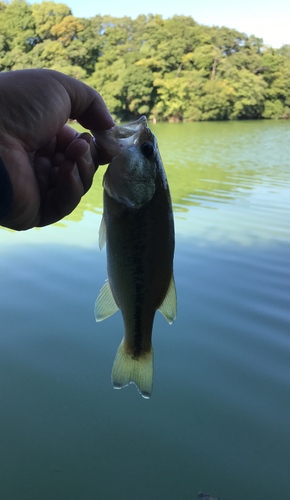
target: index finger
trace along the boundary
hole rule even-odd
[[[64,125],[60,132],[47,143],[37,150],[36,156],[42,156],[51,157],[56,153],[56,147],[58,151],[64,152],[72,141],[77,137],[78,133],[75,129],[67,125]]]

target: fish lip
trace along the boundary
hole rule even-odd
[[[147,129],[147,120],[144,114],[139,119],[132,122],[128,124],[117,126],[119,125],[115,125],[111,130],[116,130],[116,132],[120,132],[120,134],[116,135],[116,137],[121,138],[128,138],[134,135],[139,132],[144,124]],[[125,136],[124,132],[128,132]]]
[[[137,120],[128,124],[120,125],[116,125],[108,130],[97,131],[91,130],[95,140],[94,141],[97,146],[100,145],[102,149],[106,151],[107,155],[113,158],[119,155],[123,149],[126,149],[135,146],[138,142],[141,135],[145,130],[150,131],[147,125],[146,117],[143,115]],[[153,138],[154,149],[156,149],[156,140],[153,134],[154,140]]]

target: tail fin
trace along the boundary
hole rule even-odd
[[[134,359],[126,350],[124,346],[124,341],[122,341],[117,351],[112,371],[112,383],[114,388],[120,389],[133,382],[143,397],[148,399],[151,395],[153,382],[153,350],[152,345],[150,352],[143,354],[138,359]]]

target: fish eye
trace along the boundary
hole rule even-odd
[[[154,151],[154,147],[152,143],[148,142],[146,142],[142,144],[141,148],[142,152],[146,158],[148,158],[152,155]]]

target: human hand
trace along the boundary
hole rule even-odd
[[[61,219],[73,211],[86,191],[90,188],[95,171],[99,164],[107,163],[111,158],[107,157],[96,148],[89,133],[79,134],[66,124],[68,118],[76,119],[86,129],[102,130],[114,127],[114,122],[101,96],[94,90],[81,82],[56,71],[37,69],[0,73],[0,154],[11,180],[13,191],[13,202],[10,211],[0,221],[0,225],[17,230],[21,230],[48,225]]]

